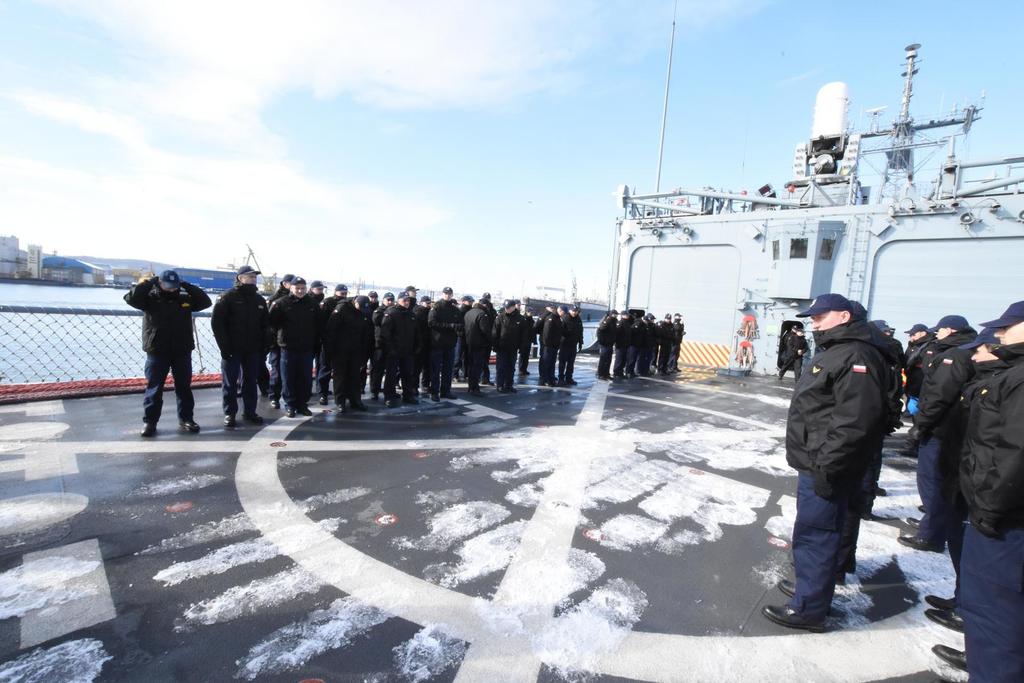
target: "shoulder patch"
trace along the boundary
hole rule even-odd
[[[859,374],[868,374],[868,369],[866,365],[859,364],[855,364],[851,367],[853,372]]]
[[[949,358],[944,358],[942,362],[943,362],[944,365],[951,365],[954,363],[953,359]]]
[[[816,366],[812,366],[812,374],[817,374],[821,372],[822,368],[819,366],[814,365]]]
[[[987,394],[989,390],[988,388],[983,388],[980,393],[981,395],[985,395]]]

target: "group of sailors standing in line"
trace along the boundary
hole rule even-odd
[[[984,323],[978,334],[961,315],[945,315],[933,326],[913,325],[906,353],[884,321],[869,322],[863,306],[838,294],[824,294],[797,316],[812,318],[816,351],[797,383],[788,413],[786,443],[787,462],[798,472],[797,509],[792,545],[795,580],[782,580],[777,588],[791,599],[784,605],[764,607],[763,615],[779,625],[816,632],[824,630],[836,584],[855,571],[857,541],[861,519],[872,519],[874,497],[886,493],[878,488],[883,440],[901,426],[903,416],[914,419],[903,454],[917,457],[917,484],[923,517],[906,521],[913,532],[898,537],[901,544],[921,552],[948,552],[957,579],[953,596],[926,595],[928,619],[965,635],[965,651],[937,644],[932,651],[950,666],[969,672],[972,682],[1024,682],[1024,301],[1012,303],[1000,317]]]

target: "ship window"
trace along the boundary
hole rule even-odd
[[[807,256],[807,246],[808,240],[805,238],[798,238],[790,240],[790,252],[789,257],[792,259],[805,259]]]
[[[824,238],[822,241],[819,256],[819,260],[831,261],[833,257],[836,239]]]
[[[775,239],[772,243],[772,256],[773,260],[780,260],[780,241]]]

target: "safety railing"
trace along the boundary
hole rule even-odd
[[[142,313],[133,309],[106,309],[0,305],[0,400],[108,393],[140,389],[145,357],[141,342]],[[193,368],[197,385],[218,380],[220,355],[210,325],[209,312],[194,314],[195,350],[193,354]]]

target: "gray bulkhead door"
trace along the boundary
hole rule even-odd
[[[740,251],[731,245],[677,246],[642,247],[633,252],[631,259],[629,285],[627,300],[630,308],[638,308],[654,313],[659,320],[667,313],[681,313],[686,327],[685,341],[730,345],[738,324],[738,287],[740,268]]]
[[[897,330],[897,336],[905,341],[904,331],[917,321],[932,326],[945,314],[963,314],[976,329],[979,322],[998,317],[1009,303],[1019,300],[1024,296],[1024,270],[1021,266],[1021,259],[1024,254],[1024,237],[1018,238],[989,238],[945,240],[897,241],[882,246],[876,254],[869,308],[871,319],[884,319]]]

